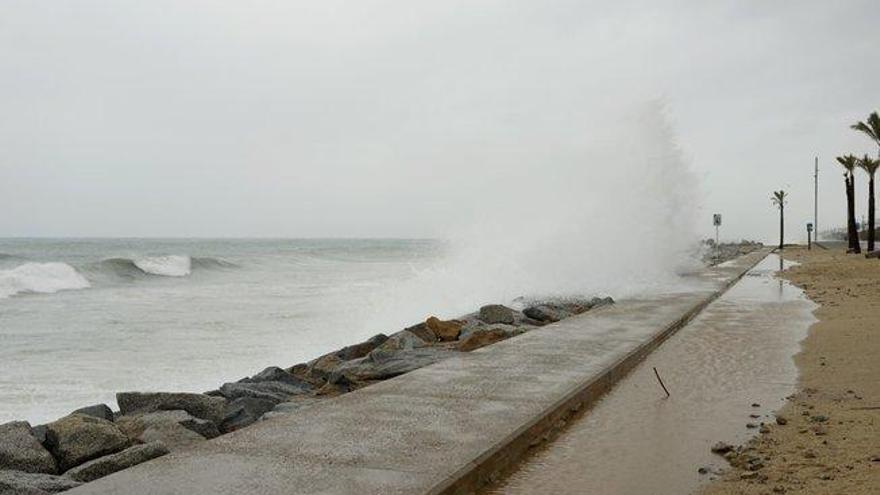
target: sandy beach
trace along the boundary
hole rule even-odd
[[[872,494],[880,492],[880,289],[880,262],[837,250],[795,248],[785,249],[784,258],[801,264],[784,272],[782,276],[804,289],[809,297],[820,306],[814,313],[818,321],[811,329],[795,359],[800,372],[799,392],[792,396],[777,414],[782,420],[768,426],[763,433],[747,444],[738,455],[731,455],[734,467],[714,483],[706,486],[702,493],[712,495],[786,493],[813,494]],[[745,468],[750,459],[755,466],[755,457],[761,467],[753,471]]]

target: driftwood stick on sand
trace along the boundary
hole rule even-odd
[[[656,377],[659,383],[663,389],[666,394],[667,397],[670,397],[670,393],[662,380],[656,367],[653,367],[653,370]]]

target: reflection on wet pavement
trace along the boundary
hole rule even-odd
[[[668,340],[586,414],[568,427],[556,440],[524,461],[512,475],[487,491],[491,493],[654,494],[682,494],[692,492],[712,477],[712,472],[725,466],[724,460],[710,452],[711,445],[720,440],[737,445],[758,431],[745,425],[772,421],[772,411],[782,406],[785,397],[795,391],[797,371],[792,358],[813,321],[812,311],[815,307],[799,289],[772,275],[782,265],[782,258],[771,254],[730,290],[706,308],[695,320]],[[667,399],[651,368],[656,366],[671,394]],[[708,474],[697,473],[702,466],[710,469]]]

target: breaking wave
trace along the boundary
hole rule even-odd
[[[89,268],[90,271],[127,278],[147,276],[180,277],[185,277],[191,274],[194,269],[234,268],[235,264],[223,260],[212,258],[195,258],[185,255],[164,255],[135,258],[113,258],[104,260]]]
[[[112,258],[84,265],[78,269],[66,263],[60,262],[28,262],[9,269],[0,270],[0,300],[19,294],[38,293],[49,294],[64,290],[83,289],[120,279],[134,279],[150,277],[188,277],[194,270],[232,268],[238,265],[222,260],[213,258],[195,258],[185,255],[166,255],[162,256],[148,256],[136,258]]]
[[[66,263],[56,262],[47,263],[26,263],[7,270],[0,270],[0,300],[17,294],[34,293],[53,293],[64,290],[84,289],[91,286],[90,282],[74,268]]]

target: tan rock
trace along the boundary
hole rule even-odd
[[[432,316],[426,320],[425,324],[430,331],[442,341],[451,341],[456,340],[459,336],[464,323],[457,320],[452,320],[444,321]]]
[[[468,352],[508,338],[509,334],[502,329],[496,328],[491,328],[483,330],[477,331],[471,333],[460,342],[457,347],[458,350],[464,352]]]

